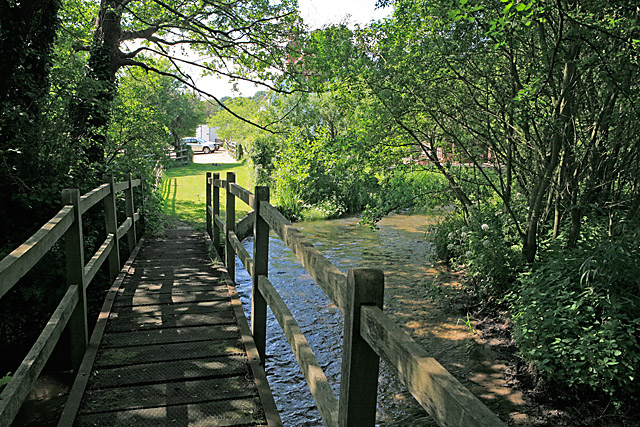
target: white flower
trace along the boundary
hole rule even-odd
[[[465,254],[467,258],[470,258],[472,255],[472,251],[467,251]]]
[[[484,231],[490,230],[488,229],[490,228],[488,224],[482,224],[481,229]]]
[[[486,239],[485,239],[482,244],[483,244],[484,247],[487,248],[490,246],[490,241]]]
[[[453,240],[455,236],[453,232],[450,232],[448,235],[448,239],[451,240]]]
[[[467,234],[466,232],[462,232],[461,234],[461,238],[465,238]]]
[[[461,229],[462,232],[466,232],[468,230],[466,226],[463,226]]]
[[[451,251],[454,247],[454,245],[450,243],[450,244],[447,245],[447,250]]]

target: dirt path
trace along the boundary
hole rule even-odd
[[[425,286],[393,285],[401,280],[394,280],[392,272],[387,279],[386,312],[395,320],[439,362],[465,386],[504,421],[511,425],[532,425],[537,423],[527,414],[531,409],[522,392],[512,386],[509,382],[512,375],[512,368],[509,362],[501,357],[509,343],[499,334],[494,334],[489,338],[479,328],[478,321],[471,317],[467,318],[461,305],[455,302],[462,291],[463,272],[449,272],[443,267],[436,268],[426,265],[423,269],[427,281],[433,284]],[[504,329],[506,325],[485,320],[484,327]],[[409,396],[399,396],[400,400]]]

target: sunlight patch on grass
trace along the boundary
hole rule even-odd
[[[164,212],[167,216],[187,222],[200,229],[204,228],[206,213],[205,209],[206,199],[206,172],[219,173],[221,179],[227,179],[227,172],[234,172],[236,176],[236,182],[253,193],[254,189],[251,183],[251,171],[244,161],[238,163],[213,165],[195,164],[165,170],[162,186],[162,196],[164,203]],[[240,219],[251,210],[245,203],[236,198],[236,218]],[[221,216],[223,216],[226,203],[225,191],[220,189]]]

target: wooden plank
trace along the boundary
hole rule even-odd
[[[239,326],[248,359],[249,365],[253,374],[254,380],[269,427],[283,427],[281,418],[267,380],[263,364],[261,363],[259,354],[254,341],[246,318],[244,314],[243,308],[234,283],[227,277],[225,281],[227,285],[233,310]]]
[[[419,403],[443,426],[494,427],[506,425],[471,393],[407,334],[377,307],[363,306],[361,312],[360,334],[380,356],[385,358],[397,370],[399,377]]]
[[[96,204],[104,199],[109,193],[109,184],[105,183],[89,192],[85,194],[81,197],[80,209],[80,213],[83,214]]]
[[[73,206],[64,206],[57,214],[21,245],[0,261],[0,298],[6,294],[50,249],[64,234],[69,228],[74,220]]]
[[[259,288],[261,292],[279,323],[305,377],[306,381],[315,400],[325,424],[330,427],[338,425],[338,401],[332,390],[328,381],[300,327],[288,308],[266,276],[260,275],[259,280]]]
[[[250,398],[224,401],[215,401],[181,405],[167,405],[122,411],[90,414],[81,417],[75,425],[77,427],[111,426],[146,426],[150,427],[179,425],[184,426],[213,426],[218,427],[263,426],[265,422],[258,398]],[[175,414],[180,414],[180,424]]]
[[[343,427],[354,426],[371,427],[375,426],[376,416],[377,396],[379,365],[379,357],[360,335],[361,308],[366,305],[375,306],[382,309],[384,297],[384,275],[382,270],[359,268],[349,270],[347,278],[346,304],[343,311],[344,315],[344,327],[340,387],[339,416],[339,425]]]
[[[214,220],[216,224],[223,233],[224,234],[226,235],[226,226],[224,222],[218,214],[217,213],[214,217]]]
[[[161,344],[180,342],[203,341],[214,339],[222,339],[224,340],[239,337],[239,330],[235,323],[227,324],[194,326],[183,328],[166,328],[158,330],[148,331],[137,331],[114,333],[104,335],[101,345],[102,348],[115,347],[123,347],[140,345]]]
[[[251,270],[252,281],[251,304],[251,328],[256,346],[261,358],[263,366],[266,361],[266,349],[267,333],[266,329],[267,317],[267,303],[260,291],[258,284],[258,280],[259,276],[268,276],[269,242],[269,226],[259,215],[261,201],[269,202],[269,188],[265,186],[255,186],[256,196],[254,200],[253,208],[256,216],[253,229],[254,240],[253,249],[253,258],[254,262]]]
[[[205,360],[189,360],[177,365],[192,375],[182,378],[176,375],[169,375],[168,379],[176,376],[175,380],[169,383],[160,376],[156,382],[155,378],[146,378],[144,374],[137,378],[145,378],[145,383],[154,381],[154,384],[142,385],[126,385],[110,382],[106,384],[117,385],[117,388],[89,390],[86,395],[81,415],[96,412],[117,411],[168,405],[189,404],[218,400],[234,399],[255,396],[255,389],[252,390],[250,380],[245,377],[248,372],[248,366],[244,363],[236,366],[228,373],[239,375],[228,378],[207,378],[207,371],[212,362]],[[136,374],[128,374],[124,370],[122,377],[131,379]],[[193,377],[197,372],[205,373],[201,378]],[[200,367],[194,366],[189,368],[188,363],[199,363]],[[154,370],[155,375],[161,374],[161,370]],[[126,369],[138,369],[138,366],[131,366]],[[100,370],[97,375],[102,375],[104,370]],[[214,367],[212,373],[220,369]],[[176,425],[188,425],[184,422]],[[112,373],[118,375],[119,370]],[[167,363],[161,366],[168,367]],[[215,389],[215,393],[210,392]]]
[[[211,239],[213,234],[212,225],[213,210],[212,201],[212,185],[211,187],[212,173],[210,172],[206,172],[206,183],[205,206],[206,228],[207,234]]]
[[[70,359],[74,370],[78,368],[82,360],[88,341],[88,332],[86,288],[84,253],[84,244],[82,215],[79,214],[81,201],[79,189],[64,189],[62,193],[62,200],[63,204],[75,206],[76,219],[65,235],[64,243],[65,247],[66,281],[68,286],[79,285],[78,297],[79,301],[69,321],[68,331]]]
[[[108,196],[104,198],[104,204],[105,226],[107,234],[111,233],[118,236],[118,231],[117,212],[113,174],[106,174],[102,177],[111,190]],[[121,269],[119,244],[115,244],[111,252],[109,252],[108,259],[110,277],[110,281],[115,281]]]
[[[137,235],[135,221],[135,215],[134,198],[132,182],[131,175],[127,172],[126,177],[128,184],[129,184],[125,190],[125,209],[127,217],[131,224],[127,232],[127,239],[129,254],[133,251],[136,245],[137,241]]]
[[[226,204],[225,211],[225,249],[224,253],[225,257],[225,266],[231,280],[235,282],[235,254],[229,238],[229,232],[235,232],[235,196],[230,191],[230,187],[235,181],[235,172],[227,172]]]
[[[136,212],[134,215],[134,221],[139,221],[141,217],[140,212]]]
[[[133,364],[148,363],[166,362],[184,359],[194,359],[215,356],[227,356],[244,354],[244,350],[240,338],[221,341],[211,341],[184,343],[179,342],[175,343],[133,346],[118,348],[107,348],[99,350],[94,366],[99,370],[103,368],[122,366]]]
[[[69,287],[61,301],[33,346],[13,376],[11,381],[5,388],[0,396],[0,426],[9,426],[14,418],[45,365],[56,345],[68,321],[78,302],[78,295],[79,287],[75,285]]]
[[[144,241],[144,237],[139,240],[137,245],[109,290],[104,301],[99,315],[88,345],[71,390],[58,424],[59,427],[65,427],[73,425],[74,420],[81,402],[82,397],[85,391],[100,342],[104,333],[111,310],[119,289],[128,273]]]
[[[141,185],[142,181],[139,177],[138,179],[134,179],[131,181],[132,187],[133,188],[134,188]]]
[[[342,272],[336,267],[318,250],[309,242],[299,230],[295,227],[274,207],[270,204],[262,201],[260,215],[280,237],[296,256],[301,263],[322,289],[340,310],[344,312],[346,281],[346,274]]]
[[[116,194],[123,191],[128,188],[129,188],[129,184],[127,180],[126,182],[115,183],[114,186],[114,190]]]
[[[254,204],[254,194],[248,190],[235,183],[229,184],[229,191],[233,194],[239,198],[246,204],[252,208]]]
[[[213,223],[212,234],[213,247],[216,253],[221,253],[220,236],[221,230],[225,230],[221,225],[221,220],[219,223],[220,201],[220,188],[214,185],[213,184],[215,181],[219,181],[220,173],[214,173],[212,177],[212,213],[211,214]]]
[[[246,214],[237,224],[236,227],[236,235],[240,241],[246,238],[253,235],[253,227],[255,215],[254,210]]]
[[[115,240],[113,234],[109,234],[101,246],[84,268],[85,284],[84,283],[85,289],[95,276],[106,259],[108,255],[113,247]]]
[[[118,227],[117,232],[117,239],[120,240],[129,230],[132,226],[132,219],[129,217]]]
[[[239,258],[243,264],[245,268],[250,275],[252,275],[254,262],[247,250],[245,249],[235,233],[229,231],[229,239],[232,246],[236,254]]]

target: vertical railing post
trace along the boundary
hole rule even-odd
[[[146,189],[145,182],[142,176],[140,176],[140,181],[141,181],[139,193],[140,193],[140,208],[141,216],[140,216],[142,227],[142,232],[143,234],[146,230],[146,221],[145,217],[146,209],[145,211],[146,205],[145,207],[146,199],[146,192],[145,194]]]
[[[269,202],[269,187],[263,186],[255,186],[254,205],[254,230],[253,263],[251,310],[251,327],[255,344],[259,353],[262,365],[265,361],[267,304],[258,286],[259,276],[267,276],[268,270],[269,232],[269,226],[261,216],[260,211],[260,205],[262,201]]]
[[[225,238],[225,262],[227,270],[231,280],[235,282],[235,253],[229,238],[229,232],[235,232],[235,196],[230,191],[231,184],[235,183],[235,173],[231,172],[227,172],[226,199],[226,205],[225,209],[226,217],[226,228],[227,232]]]
[[[207,171],[206,176],[206,193],[205,197],[206,201],[206,231],[210,238],[212,238],[212,214],[211,216],[212,204],[211,196],[212,194],[212,173]]]
[[[215,220],[216,216],[219,216],[220,210],[220,202],[219,187],[213,184],[213,210],[212,214],[213,220],[213,243],[214,247],[218,253],[221,253],[220,240],[220,229],[217,222]],[[213,173],[213,181],[220,179],[220,173]]]
[[[114,245],[108,256],[109,269],[111,282],[113,282],[119,273],[120,269],[120,259],[119,242],[117,236],[117,218],[116,201],[113,174],[105,174],[103,177],[104,182],[109,184],[110,190],[110,194],[104,198],[104,205],[106,229],[107,234],[114,234]]]
[[[87,310],[84,269],[84,256],[82,218],[80,211],[80,194],[78,189],[65,189],[62,193],[62,204],[74,206],[74,222],[65,234],[66,277],[68,286],[76,285],[78,289],[79,300],[68,323],[68,333],[70,344],[70,351],[72,367],[77,372],[85,352],[88,341]]]
[[[339,407],[339,423],[340,427],[355,426],[369,427],[375,425],[378,375],[379,369],[379,357],[360,335],[360,322],[361,306],[366,305],[374,305],[382,309],[384,292],[384,274],[380,269],[350,269],[347,276],[346,301],[344,309],[344,328],[343,353]]]
[[[124,193],[125,195],[126,213],[127,217],[131,220],[131,226],[127,232],[127,238],[129,253],[133,252],[134,249],[137,243],[137,239],[135,217],[135,210],[133,192],[133,187],[131,175],[129,172],[125,176],[128,183],[128,186]]]

